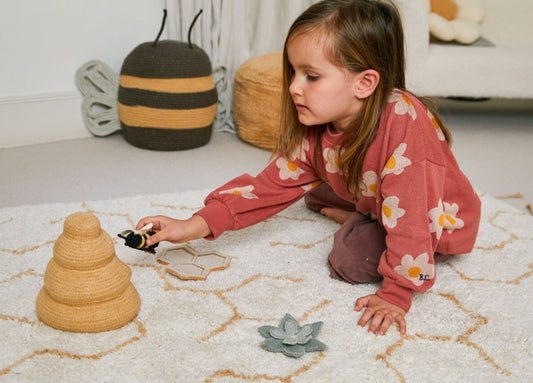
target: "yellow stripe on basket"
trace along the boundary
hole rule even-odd
[[[207,91],[213,89],[215,86],[214,81],[211,75],[202,77],[190,78],[173,78],[169,79],[149,78],[144,78],[126,75],[120,75],[120,86],[127,88],[134,88],[160,92],[175,93],[189,93]]]
[[[189,129],[206,127],[212,124],[216,115],[218,103],[216,103],[208,107],[184,110],[159,109],[140,106],[128,106],[118,103],[118,109],[120,121],[129,126],[135,127],[154,128],[177,129]]]

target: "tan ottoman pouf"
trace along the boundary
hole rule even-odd
[[[233,102],[233,115],[239,137],[246,142],[265,149],[272,150],[276,145],[280,132],[281,99],[282,79],[282,51],[272,53],[252,58],[243,63],[235,75]]]

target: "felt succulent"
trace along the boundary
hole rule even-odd
[[[258,330],[265,339],[262,344],[263,349],[272,352],[281,352],[288,357],[298,358],[302,356],[307,352],[321,351],[325,350],[327,346],[316,338],[321,328],[323,322],[317,322],[300,326],[295,318],[289,314],[285,314],[278,327],[270,326],[261,326]]]

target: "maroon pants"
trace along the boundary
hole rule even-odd
[[[305,202],[310,209],[320,213],[321,209],[325,207],[338,208],[354,212],[335,234],[333,247],[329,255],[328,262],[330,270],[330,276],[335,279],[343,280],[352,284],[363,283],[375,283],[381,281],[382,277],[377,270],[381,256],[386,248],[386,231],[380,223],[356,211],[355,205],[338,197],[328,184],[321,184],[305,197]],[[437,261],[448,257],[440,254],[434,254]]]

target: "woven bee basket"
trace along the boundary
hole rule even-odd
[[[44,285],[37,298],[36,305],[37,315],[42,322],[54,328],[67,331],[93,333],[117,329],[127,324],[137,316],[140,308],[140,297],[130,280],[131,276],[131,269],[120,261],[115,253],[113,242],[108,234],[101,229],[99,219],[91,213],[73,213],[65,220],[63,232],[54,244],[53,257],[48,264],[44,277]]]
[[[281,101],[282,87],[282,52],[276,52],[252,58],[244,62],[236,73],[235,78],[233,100],[233,115],[239,137],[249,143],[265,149],[272,150],[276,145],[280,132]]]
[[[118,109],[121,126],[125,139],[134,146],[156,150],[182,150],[204,145],[210,140],[213,122],[215,118],[218,104],[218,98],[210,61],[206,53],[196,45],[177,41],[167,40],[158,42],[155,46],[150,42],[139,45],[127,56],[121,68],[118,98]]]

